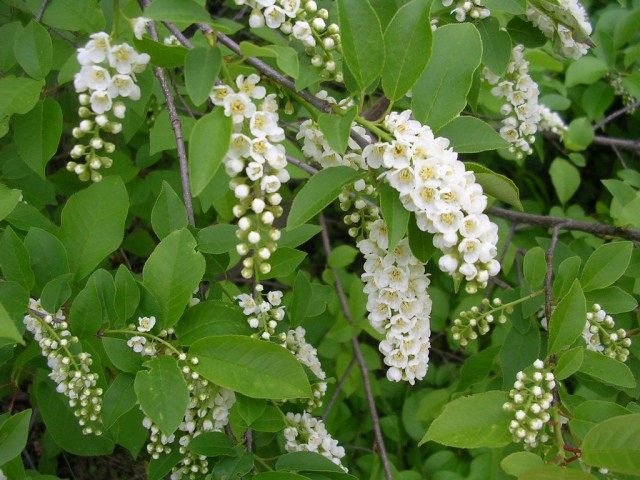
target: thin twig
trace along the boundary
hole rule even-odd
[[[552,288],[553,272],[553,262],[555,250],[557,245],[560,231],[562,224],[560,224],[553,227],[550,243],[545,255],[547,270],[545,276],[544,292],[545,300],[544,309],[545,315],[548,323],[551,318],[553,302],[553,292]]]
[[[287,154],[286,158],[288,163],[289,163],[296,166],[306,172],[312,175],[318,173],[318,170],[312,166],[293,157]]]
[[[36,22],[40,22],[42,19],[46,9],[49,2],[49,0],[41,0],[41,2],[38,10],[34,18]]]
[[[629,112],[634,110],[640,106],[640,101],[638,101],[614,112],[606,117],[601,121],[594,126],[594,131],[602,128],[617,118]]]
[[[173,23],[169,22],[163,21],[163,25],[170,31],[183,46],[190,49],[194,47],[192,43]]]
[[[375,441],[379,452],[385,475],[385,480],[393,480],[391,465],[388,458],[380,425],[380,422],[374,397],[371,387],[368,368],[360,347],[357,336],[353,336],[351,340],[354,355],[362,376],[364,388],[373,425],[374,435]],[[347,298],[341,282],[335,269],[331,267],[334,279],[336,292],[338,296],[342,312],[345,318],[349,324],[354,324]],[[323,215],[320,215],[321,235],[326,258],[329,258],[331,253],[331,246],[326,222]]]
[[[352,369],[355,364],[355,358],[352,358],[350,362],[346,368],[337,384],[331,398],[327,404],[324,411],[321,418],[325,421],[336,402]]]
[[[155,75],[159,82],[166,102],[170,120],[175,139],[179,163],[182,188],[183,199],[187,213],[188,221],[190,225],[195,225],[192,197],[190,188],[188,162],[181,122],[176,109],[174,99],[170,89],[169,84],[163,69],[157,66],[154,70]],[[158,41],[158,36],[155,23],[152,21],[147,24],[152,39]],[[149,0],[142,0],[144,6],[149,5]]]
[[[612,147],[616,147],[628,150],[640,151],[640,140],[623,139],[600,136],[595,136],[593,142],[594,144],[607,146]]]
[[[492,207],[487,210],[491,215],[524,224],[535,225],[548,228],[552,228],[558,225],[562,225],[562,229],[567,230],[581,231],[600,236],[607,236],[624,238],[638,242],[640,242],[640,230],[622,228],[607,224],[594,222],[592,223],[559,217],[539,215],[513,211],[498,207]]]

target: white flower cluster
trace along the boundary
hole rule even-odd
[[[136,82],[135,74],[144,71],[151,57],[145,53],[140,54],[127,43],[112,45],[108,33],[101,32],[90,35],[91,39],[84,47],[77,49],[77,59],[82,68],[74,77],[75,90],[79,95],[79,115],[82,119],[79,126],[73,129],[72,134],[77,139],[89,136],[88,144],[75,144],[70,153],[72,160],[67,163],[67,170],[75,172],[82,181],[99,181],[103,178],[99,171],[102,167],[109,168],[112,164],[112,159],[97,153],[102,151],[108,155],[116,149],[113,143],[105,141],[101,136],[101,132],[116,134],[122,130],[122,125],[119,120],[125,118],[126,106],[120,101],[113,101],[119,97],[128,98],[135,101],[141,97],[140,89]],[[84,163],[76,162],[84,157]]]
[[[383,220],[377,220],[369,225],[369,237],[358,242],[357,246],[365,258],[364,272],[361,278],[365,283],[364,291],[368,296],[366,307],[369,313],[368,318],[372,326],[379,332],[385,334],[385,339],[380,342],[379,349],[384,356],[384,362],[388,366],[387,377],[390,381],[407,381],[412,385],[426,375],[428,367],[430,342],[430,315],[432,304],[426,289],[430,283],[423,264],[411,254],[407,239],[402,240],[389,252],[387,228]]]
[[[285,442],[285,448],[287,452],[312,452],[319,453],[347,471],[345,467],[341,465],[341,459],[345,456],[345,451],[343,447],[339,446],[337,441],[330,436],[322,420],[314,417],[305,411],[301,414],[295,414],[290,412],[286,414],[286,421],[289,426],[284,429]]]
[[[524,59],[524,45],[518,45],[513,48],[511,61],[507,67],[505,74],[501,77],[494,74],[485,67],[484,74],[486,80],[493,85],[492,94],[497,97],[502,98],[506,101],[501,108],[501,113],[506,116],[499,134],[511,144],[510,151],[514,153],[520,158],[533,152],[531,145],[535,142],[535,135],[541,122],[542,106],[538,103],[539,93],[539,88],[537,84],[528,74],[529,63]]]
[[[57,384],[56,391],[63,394],[68,398],[68,405],[72,408],[84,435],[89,434],[101,435],[101,423],[100,414],[102,407],[102,388],[97,386],[99,375],[91,371],[92,359],[88,352],[72,353],[72,346],[79,343],[78,338],[72,335],[68,328],[68,324],[61,310],[53,315],[44,310],[39,301],[29,298],[28,312],[23,319],[26,330],[33,334],[50,369],[49,377]]]
[[[269,259],[275,250],[281,234],[280,230],[273,226],[274,220],[282,215],[281,196],[278,192],[282,184],[287,182],[290,177],[286,168],[287,162],[284,146],[280,144],[285,138],[284,130],[278,125],[278,105],[274,94],[267,95],[265,87],[259,85],[260,77],[254,73],[248,76],[239,75],[236,80],[237,92],[227,85],[218,85],[214,87],[210,97],[213,103],[224,108],[224,114],[232,118],[234,130],[225,160],[226,171],[232,178],[229,185],[238,201],[233,210],[234,215],[239,219],[237,235],[240,241],[236,248],[239,254],[245,256],[252,250],[252,255],[244,259],[241,273],[244,278],[250,278],[259,273],[265,274],[271,271]]]
[[[136,335],[131,337],[127,340],[127,344],[134,352],[139,353],[144,356],[155,356],[157,352],[155,342],[149,340],[143,335]],[[156,318],[153,316],[149,317],[139,317],[138,322],[137,331],[144,334],[150,332],[156,324]]]
[[[236,5],[246,5],[253,8],[248,22],[253,29],[266,26],[272,29],[278,29],[286,35],[299,41],[304,45],[306,53],[310,56],[312,65],[323,69],[321,73],[325,78],[331,78],[342,83],[342,74],[334,56],[334,51],[341,51],[340,27],[334,23],[327,25],[329,11],[323,8],[319,9],[315,0],[235,0]]]
[[[281,291],[271,291],[266,294],[266,301],[262,294],[263,290],[263,286],[259,284],[255,286],[256,293],[256,297],[249,294],[241,294],[235,297],[244,314],[248,317],[247,322],[251,328],[259,331],[260,338],[264,340],[269,340],[275,335],[275,331],[279,323],[285,316],[284,306],[281,305],[283,294]],[[282,333],[278,336],[278,340],[283,342],[286,338],[286,334]]]
[[[326,375],[319,360],[316,348],[305,340],[306,330],[302,327],[298,327],[287,332],[284,346],[293,353],[297,360],[311,371],[319,381],[312,384],[312,398],[309,400],[308,407],[318,407],[322,405],[322,401],[327,390]]]
[[[585,9],[578,0],[559,0],[552,2],[545,0],[530,0],[526,14],[527,18],[549,38],[564,56],[575,59],[579,58],[586,54],[590,47],[588,37],[593,32]]]
[[[502,302],[500,298],[494,298],[492,302],[488,298],[484,298],[481,302],[481,307],[473,306],[470,310],[461,312],[458,317],[454,319],[451,331],[453,340],[458,342],[463,347],[468,345],[469,341],[477,339],[479,335],[486,335],[490,330],[490,326],[497,318],[498,324],[504,324],[507,320],[505,313],[510,313],[514,310],[508,306],[502,306]]]
[[[384,175],[391,186],[398,191],[404,208],[415,213],[418,229],[434,234],[433,245],[444,253],[439,262],[440,269],[458,280],[464,278],[469,282],[466,287],[469,292],[474,292],[479,287],[485,287],[489,278],[499,273],[500,265],[495,258],[497,254],[498,228],[483,212],[487,205],[487,198],[472,172],[466,171],[464,163],[458,160],[447,139],[434,136],[430,128],[410,118],[412,112],[408,110],[401,113],[393,112],[385,118],[385,125],[395,138],[389,142],[378,142],[365,147],[363,155],[368,165],[373,169],[384,168]]]
[[[555,112],[554,112],[544,105],[540,104],[540,118],[539,129],[544,132],[544,131],[548,131],[560,136],[561,136],[567,131],[568,127],[560,116]]]
[[[458,22],[464,22],[467,16],[471,17],[473,19],[483,19],[489,17],[491,13],[489,9],[483,4],[482,0],[456,0],[456,7],[451,12],[455,17]],[[454,0],[442,0],[443,6],[450,7],[454,2]]]
[[[585,326],[582,335],[588,349],[594,351],[599,352],[625,363],[629,355],[629,348],[631,345],[631,340],[624,329],[616,329],[614,319],[604,311],[599,304],[594,304],[591,311],[587,312]]]
[[[545,369],[544,361],[537,359],[533,365],[533,372],[528,374],[522,371],[517,373],[514,387],[509,394],[512,401],[502,405],[505,411],[514,412],[515,419],[511,421],[509,428],[514,442],[524,441],[526,448],[534,448],[540,443],[545,443],[549,437],[547,433],[542,431],[550,420],[549,410],[553,402],[553,396],[552,391],[556,385],[553,373]]]

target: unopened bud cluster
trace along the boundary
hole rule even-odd
[[[517,373],[513,389],[509,393],[511,400],[503,405],[504,411],[513,412],[515,418],[510,423],[509,428],[514,442],[524,442],[526,448],[534,448],[540,443],[546,443],[549,438],[548,432],[550,428],[548,424],[551,417],[548,411],[552,405],[554,396],[552,392],[556,385],[553,373],[546,369],[543,361],[539,359],[534,362],[533,367],[528,369],[526,373],[522,371]]]
[[[482,0],[457,0],[455,3],[455,7],[451,12],[455,17],[458,22],[464,22],[468,15],[471,19],[483,19],[489,17],[491,13],[489,9],[483,4]],[[454,0],[442,0],[443,6],[448,7],[452,6],[454,4]]]
[[[326,375],[319,360],[316,348],[305,340],[306,331],[302,326],[295,329],[289,330],[286,335],[284,346],[294,355],[299,362],[310,370],[316,378],[316,382],[312,383],[312,396],[308,403],[308,408],[313,408],[321,406],[327,388]]]
[[[73,137],[77,139],[88,137],[87,143],[78,143],[72,148],[70,155],[73,160],[67,163],[67,170],[75,172],[82,181],[99,181],[103,178],[99,171],[102,167],[109,168],[112,164],[112,159],[107,155],[113,153],[116,145],[101,138],[103,133],[117,134],[123,129],[120,121],[125,117],[126,107],[122,101],[113,101],[120,97],[138,100],[141,95],[140,89],[136,82],[136,74],[144,71],[150,59],[149,55],[144,53],[140,54],[127,43],[111,45],[111,38],[106,32],[93,33],[88,43],[77,51],[77,59],[82,68],[74,77],[75,90],[79,95],[80,106],[78,113],[81,119],[79,126],[72,130]]]
[[[79,341],[69,330],[65,315],[60,311],[53,315],[43,309],[39,301],[29,298],[28,312],[23,321],[27,330],[33,334],[50,369],[49,377],[56,383],[56,391],[66,396],[70,406],[82,429],[84,435],[90,434],[101,435],[102,388],[97,386],[99,375],[91,371],[92,361],[91,354],[81,351],[77,354]]]
[[[145,356],[155,356],[157,352],[157,344],[143,335],[136,335],[131,337],[127,341],[127,345],[135,352]],[[150,332],[156,324],[156,320],[154,316],[149,317],[139,317],[137,326],[133,325],[129,326],[131,330],[138,330],[136,331],[143,334]]]
[[[271,291],[263,296],[263,286],[259,284],[255,288],[255,295],[245,294],[241,294],[235,297],[235,298],[243,312],[247,317],[247,321],[250,327],[258,332],[252,336],[258,337],[264,340],[270,340],[275,336],[277,341],[281,343],[285,341],[287,335],[283,332],[276,335],[276,329],[285,316],[285,311],[282,302],[283,293],[280,291]]]
[[[285,445],[286,452],[312,452],[320,454],[327,458],[347,471],[347,469],[340,463],[345,454],[344,447],[339,446],[337,441],[329,434],[322,420],[314,417],[305,411],[301,414],[295,414],[290,412],[286,414],[286,422],[289,426],[284,429]]]
[[[340,27],[335,23],[329,23],[329,11],[324,8],[319,8],[315,0],[235,0],[236,5],[245,5],[252,8],[249,19],[249,23],[252,28],[266,27],[279,30],[284,34],[301,42],[305,48],[305,52],[310,56],[312,65],[321,69],[321,75],[326,78],[333,79],[339,82],[343,82],[343,77],[335,58],[334,52],[341,52],[341,46]]]
[[[635,113],[637,109],[636,102],[637,104],[637,100],[631,92],[627,88],[623,81],[623,77],[615,73],[611,73],[606,76],[610,84],[614,90],[614,94],[622,99],[622,102],[625,107],[627,107],[627,112],[631,115]]]
[[[585,9],[578,0],[559,0],[552,2],[545,0],[529,0],[526,17],[550,39],[558,51],[566,57],[577,59],[586,54],[590,47],[589,36],[593,32]]]
[[[449,140],[435,136],[430,128],[411,118],[412,111],[408,110],[400,113],[393,112],[384,119],[384,126],[391,134],[393,141],[374,143],[364,148],[363,155],[368,166],[373,169],[383,169],[383,177],[398,193],[403,205],[408,211],[415,212],[417,226],[421,230],[433,234],[433,245],[444,253],[439,262],[440,269],[453,277],[457,281],[467,280],[466,289],[470,294],[485,287],[490,277],[496,275],[500,269],[500,264],[495,258],[497,254],[498,227],[483,213],[487,205],[487,199],[480,184],[476,182],[473,172],[467,171],[463,162],[459,161],[456,152],[449,148]]]
[[[599,352],[625,363],[629,355],[629,348],[631,345],[631,340],[624,329],[616,329],[615,322],[612,317],[605,312],[599,304],[594,304],[591,310],[586,315],[586,321],[582,336],[589,350]]]
[[[343,219],[344,224],[349,227],[348,232],[349,236],[355,239],[361,239],[366,237],[368,233],[368,227],[374,222],[380,219],[380,209],[370,201],[377,196],[377,192],[374,186],[368,183],[364,179],[360,179],[352,184],[344,187],[338,197],[339,201],[340,209],[345,212]]]
[[[507,321],[507,314],[513,311],[512,307],[502,305],[501,299],[495,297],[492,302],[488,298],[484,298],[481,303],[481,307],[473,306],[470,310],[461,312],[458,317],[454,319],[453,324],[451,328],[452,338],[462,346],[468,345],[469,341],[476,340],[479,336],[487,334],[490,330],[490,325],[497,321],[500,325]]]
[[[259,85],[260,76],[252,74],[246,77],[240,74],[236,80],[237,92],[227,85],[214,86],[210,97],[213,103],[223,107],[225,115],[232,118],[234,131],[225,161],[225,170],[232,179],[229,184],[238,202],[233,208],[233,213],[238,220],[238,253],[245,257],[241,273],[244,278],[250,278],[257,274],[268,274],[271,270],[270,258],[276,249],[282,232],[272,224],[282,214],[280,187],[291,178],[286,168],[287,162],[284,146],[280,144],[285,138],[284,130],[278,125],[278,105],[274,94],[267,95],[265,87]]]

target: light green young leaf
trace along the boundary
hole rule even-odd
[[[636,382],[633,374],[627,365],[615,359],[609,357],[599,352],[595,352],[590,350],[584,350],[584,359],[579,371],[597,379],[606,384],[621,388],[635,388]]]
[[[141,39],[134,38],[133,44],[139,52],[148,54],[151,58],[150,63],[157,66],[165,68],[173,68],[182,67],[185,63],[185,59],[188,53],[187,49],[180,45],[166,45],[145,36]]]
[[[9,417],[0,427],[0,467],[20,454],[26,446],[29,432],[30,422],[32,411],[31,409],[27,409]]]
[[[41,80],[45,78],[51,69],[52,65],[53,50],[51,38],[47,30],[35,21],[31,21],[17,36],[14,43],[14,53],[17,61],[28,75],[37,80]]]
[[[114,308],[119,321],[123,324],[133,315],[140,301],[140,290],[132,274],[125,265],[120,265],[115,275],[115,290]]]
[[[195,47],[187,53],[185,60],[185,68],[184,72],[186,89],[191,99],[196,106],[200,106],[207,100],[214,85],[222,64],[222,56],[220,48]]]
[[[564,204],[573,196],[580,186],[580,174],[577,168],[566,160],[561,158],[556,158],[552,163],[549,170],[549,173],[557,195],[561,203]]]
[[[396,13],[384,32],[385,52],[385,63],[382,72],[382,87],[386,97],[393,101],[400,99],[409,91],[426,66],[430,56],[432,35],[429,15],[432,1],[412,0],[401,7]]]
[[[526,0],[484,0],[483,2],[485,6],[493,12],[500,12],[509,13],[515,15],[520,15],[525,13],[527,4]]]
[[[270,258],[269,262],[271,266],[271,269],[269,273],[260,275],[260,279],[267,279],[279,277],[285,277],[293,273],[307,255],[305,252],[287,247],[281,247],[276,250]]]
[[[592,305],[596,303],[600,304],[603,309],[609,314],[614,314],[630,312],[636,309],[638,305],[637,301],[633,296],[617,286],[611,286],[609,287],[593,290],[585,293],[587,301],[587,305]]]
[[[2,304],[0,304],[0,339],[7,339],[15,343],[20,343],[18,344],[24,345],[25,343],[20,332],[17,328],[16,324]]]
[[[47,4],[42,20],[43,23],[57,29],[73,31],[81,31],[91,33],[104,30],[105,20],[102,10],[96,2],[84,0],[56,0]]]
[[[500,463],[501,468],[509,475],[517,476],[536,467],[544,465],[544,462],[540,456],[530,452],[514,452],[502,459]]]
[[[465,167],[469,170],[474,172],[476,180],[483,188],[484,193],[513,206],[523,212],[523,207],[520,201],[518,188],[512,180],[505,176],[494,172],[483,165],[471,162],[465,162]]]
[[[545,465],[527,471],[518,476],[518,480],[596,480],[596,477],[584,471],[580,470],[561,467],[554,465]]]
[[[341,155],[345,153],[350,136],[352,123],[357,113],[357,108],[348,109],[343,115],[337,115],[322,113],[318,114],[318,126],[325,137],[331,148]]]
[[[159,21],[165,21],[192,24],[190,23],[209,23],[211,18],[204,8],[199,4],[192,0],[154,0],[144,9],[144,16]]]
[[[474,117],[466,116],[461,116],[454,119],[439,130],[436,135],[449,139],[451,147],[458,153],[474,153],[491,150],[495,150],[509,147],[508,143],[487,123]]]
[[[277,66],[286,74],[295,79],[299,77],[299,66],[298,53],[292,47],[277,45],[259,46],[246,41],[240,43],[241,53],[246,56],[258,57],[275,58]]]
[[[364,91],[367,87],[377,80],[383,69],[385,56],[383,31],[377,14],[368,0],[337,0],[341,37],[344,60],[358,85],[360,91]]]
[[[572,120],[568,129],[563,136],[564,145],[570,150],[577,151],[583,151],[593,142],[594,136],[594,132],[590,122],[586,117],[583,117]]]
[[[358,250],[350,245],[340,245],[332,249],[331,253],[328,258],[328,263],[331,267],[336,268],[343,268],[349,266],[355,260],[358,255]]]
[[[0,120],[5,117],[9,117],[15,113],[24,114],[31,110],[38,101],[41,90],[45,83],[40,80],[34,80],[27,78],[17,78],[8,76],[0,79]]]
[[[498,20],[493,16],[476,23],[482,39],[483,51],[482,60],[484,65],[497,75],[501,75],[505,70],[510,60],[512,47],[511,44],[511,39],[507,31],[501,28]]]
[[[162,188],[151,212],[151,223],[154,231],[159,238],[162,239],[175,230],[180,230],[188,225],[187,212],[182,200],[167,182],[163,180]]]
[[[563,380],[569,377],[579,370],[584,360],[584,347],[581,346],[570,349],[559,356],[554,372],[555,378],[558,380]]]
[[[588,259],[585,265],[580,279],[585,291],[595,290],[594,289],[607,287],[611,285],[623,275],[629,265],[633,248],[632,242],[625,241],[623,242],[613,242],[600,246]]]
[[[281,399],[308,398],[311,393],[308,380],[301,365],[289,351],[275,344],[243,336],[228,335],[204,338],[193,343],[190,349],[190,355],[199,357],[199,363],[193,368],[209,381],[252,398]]]
[[[403,205],[396,190],[386,184],[380,184],[378,188],[380,199],[380,205],[383,217],[387,227],[389,244],[389,251],[393,250],[399,241],[406,236],[410,213]]]
[[[7,188],[5,185],[0,184],[0,221],[4,220],[14,209],[20,200],[22,194],[20,190]]]
[[[180,368],[174,358],[166,355],[150,360],[144,364],[149,370],[141,370],[136,375],[134,383],[135,393],[142,410],[158,427],[166,436],[171,435],[178,427],[182,421],[189,401],[189,395],[188,388]]]
[[[594,83],[601,78],[608,72],[609,68],[606,63],[602,60],[593,56],[585,56],[575,61],[570,63],[567,69],[565,77],[565,85],[568,87],[572,87],[579,84],[590,84]]]
[[[586,301],[579,281],[576,279],[566,296],[562,298],[556,307],[553,311],[549,324],[549,341],[548,354],[558,353],[567,347],[571,346],[575,340],[579,338],[584,328],[586,315]]]
[[[532,291],[534,291],[542,286],[547,270],[547,268],[544,250],[540,247],[534,247],[526,252],[523,262],[523,272],[525,280]]]
[[[16,117],[14,121],[14,141],[20,158],[35,172],[41,177],[45,179],[45,168],[47,163],[57,151],[62,131],[62,111],[58,103],[53,98],[46,98],[41,101],[27,114]]]
[[[210,113],[198,119],[191,133],[189,145],[189,152],[188,156],[191,188],[194,196],[200,195],[210,183],[221,164],[229,148],[232,123],[231,118],[226,116],[222,108],[217,108]]]
[[[35,277],[31,267],[29,254],[22,241],[16,234],[11,227],[7,227],[0,238],[0,266],[5,280],[18,282],[21,285],[29,292],[35,283]]]
[[[444,25],[437,29],[433,36],[433,43],[432,54],[426,67],[412,89],[412,110],[417,120],[428,125],[436,131],[448,123],[462,111],[467,103],[467,97],[473,81],[473,76],[480,63],[482,56],[482,42],[478,30],[470,23]],[[452,55],[453,50],[456,54]]]
[[[355,181],[361,176],[360,172],[345,166],[338,166],[324,169],[312,176],[309,180],[300,190],[294,198],[290,212],[287,221],[287,229],[292,229],[302,225],[324,209],[330,203],[336,198],[344,186]]]
[[[496,448],[504,446],[512,442],[508,427],[511,417],[509,413],[504,411],[502,406],[507,400],[507,393],[500,391],[489,391],[473,395],[461,397],[454,400],[446,405],[443,412],[434,420],[421,442],[420,445],[430,441],[457,448]],[[482,415],[477,414],[482,411]]]
[[[640,454],[640,413],[625,415],[611,418],[595,426],[586,436],[581,446],[583,460],[586,464],[601,468],[606,468],[614,472],[632,475],[640,475],[640,465],[638,461]]]

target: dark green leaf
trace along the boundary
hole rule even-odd
[[[222,63],[222,56],[220,48],[196,47],[188,52],[185,59],[185,84],[188,94],[195,105],[200,106],[207,100],[219,73]]]
[[[171,187],[168,182],[163,180],[162,189],[155,203],[151,213],[151,223],[154,231],[159,238],[162,239],[172,232],[187,227],[188,223],[186,209],[182,200]]]
[[[318,125],[332,149],[341,155],[345,153],[350,136],[352,124],[358,109],[354,107],[348,110],[342,115],[338,115],[322,113],[318,114]]]
[[[625,241],[623,242],[613,242],[600,246],[588,259],[585,265],[580,279],[585,291],[589,291],[610,286],[623,275],[629,264],[633,248],[632,242]]]
[[[4,279],[17,282],[21,285],[29,292],[33,286],[35,281],[34,273],[30,265],[30,259],[29,254],[22,241],[9,226],[7,227],[0,238],[0,267],[3,273]]]
[[[406,235],[407,231],[410,213],[403,205],[396,190],[386,184],[381,184],[378,188],[380,199],[380,205],[383,217],[388,231],[389,251],[393,250],[399,241],[403,239]]]
[[[586,315],[586,302],[580,282],[576,279],[566,296],[562,298],[556,307],[553,311],[549,324],[549,354],[557,353],[567,347],[571,346],[580,336],[584,328]]]
[[[547,268],[544,250],[540,247],[534,247],[526,252],[523,262],[523,272],[525,280],[532,291],[533,291],[541,287],[544,281],[547,270]]]
[[[482,60],[485,66],[497,75],[501,75],[505,70],[511,58],[511,39],[508,33],[500,27],[499,21],[495,17],[490,17],[476,23],[482,39],[483,49]]]
[[[479,164],[471,162],[464,162],[467,170],[473,171],[477,182],[483,187],[484,193],[513,206],[523,212],[523,208],[519,196],[519,189],[512,180],[505,176],[498,174]]]
[[[508,143],[488,124],[474,117],[463,116],[454,119],[438,131],[437,134],[448,139],[451,143],[451,147],[458,153],[475,153],[490,150],[495,150],[508,147]]]
[[[595,426],[586,436],[581,446],[583,460],[586,464],[602,468],[606,468],[618,473],[634,475],[640,475],[640,465],[638,461],[640,454],[640,414],[618,416],[607,420]]]
[[[47,30],[35,21],[31,21],[15,38],[14,47],[14,53],[17,61],[28,75],[37,80],[44,79],[51,69],[52,65],[53,48],[51,38]]]
[[[29,432],[30,420],[32,413],[31,408],[20,412],[10,417],[0,425],[0,465],[3,465],[14,458],[19,455],[26,446]]]
[[[563,353],[558,359],[554,372],[555,378],[558,380],[563,380],[569,377],[579,370],[583,362],[584,356],[584,347],[575,347]]]
[[[604,383],[612,386],[624,388],[635,388],[636,382],[633,374],[627,365],[601,353],[588,350],[584,350],[584,359],[579,371],[591,376]]]
[[[144,15],[149,18],[156,20],[191,24],[200,22],[209,23],[211,18],[203,7],[193,0],[154,0],[144,9]]]
[[[248,325],[246,316],[234,305],[213,301],[204,301],[188,309],[185,314],[176,327],[176,334],[181,345],[190,345],[200,339],[211,336],[230,335],[249,335],[253,332]]]

